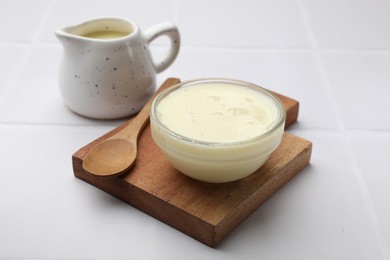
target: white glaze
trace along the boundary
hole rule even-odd
[[[110,119],[126,117],[139,111],[154,92],[156,87],[156,74],[170,66],[177,56],[180,46],[180,37],[177,27],[169,22],[156,25],[147,30],[143,33],[137,25],[131,21],[120,18],[101,18],[88,21],[76,26],[70,26],[56,31],[56,35],[61,42],[64,50],[59,73],[59,86],[66,104],[71,110],[86,117],[102,119]],[[152,59],[148,44],[161,35],[167,36],[170,40],[169,52],[166,57],[159,61]],[[124,37],[109,39],[96,39],[82,36],[92,32],[102,30],[114,30],[128,33]]]

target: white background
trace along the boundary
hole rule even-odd
[[[31,258],[218,259],[390,259],[390,172],[389,168],[390,152],[390,0],[268,0],[254,1],[198,0],[194,1],[164,0],[123,1],[39,0],[1,0],[0,5],[0,137],[0,257]],[[168,77],[178,77],[185,80],[201,77],[227,77],[249,81],[297,99],[301,102],[299,122],[288,131],[314,142],[311,165],[268,200],[215,249],[201,243],[74,177],[70,156],[81,147],[123,122],[89,120],[73,114],[65,106],[58,89],[57,74],[62,48],[54,36],[55,29],[100,16],[119,16],[129,18],[145,29],[159,22],[171,21],[178,25],[182,38],[182,47],[178,58],[170,68],[157,76],[160,84]],[[162,55],[166,49],[166,41],[159,40],[152,45],[153,55]]]

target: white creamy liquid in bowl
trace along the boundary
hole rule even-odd
[[[196,179],[209,182],[227,182],[243,178],[257,170],[267,159],[272,151],[279,145],[284,128],[285,112],[279,100],[262,88],[246,83],[224,80],[212,80],[199,82],[186,83],[162,93],[154,102],[151,113],[151,119],[152,135],[155,142],[162,150],[172,165],[184,174]]]

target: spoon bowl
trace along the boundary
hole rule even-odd
[[[166,81],[153,95],[136,117],[123,128],[112,136],[98,144],[87,153],[83,161],[83,169],[93,175],[103,177],[117,176],[129,170],[135,163],[137,155],[137,141],[140,134],[145,127],[149,123],[150,108],[153,100],[160,92],[173,85],[179,83],[179,79],[172,79]]]
[[[95,175],[104,176],[114,176],[120,174],[128,169],[133,166],[134,163],[137,156],[137,144],[130,140],[117,138],[113,139],[108,139],[104,141],[99,145],[94,148],[89,152],[89,156],[84,161],[83,168],[89,172]],[[104,160],[100,159],[104,157]]]

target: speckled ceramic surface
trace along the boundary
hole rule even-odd
[[[125,117],[138,112],[143,106],[156,89],[156,74],[164,70],[172,64],[178,54],[180,46],[180,37],[177,27],[170,23],[164,23],[153,26],[144,32],[134,23],[128,20],[120,18],[101,18],[88,21],[76,26],[70,26],[56,31],[56,35],[63,45],[64,49],[59,74],[59,86],[66,104],[72,111],[87,117],[103,119],[111,119]],[[149,50],[149,43],[161,35],[167,36],[170,40],[170,48],[167,56],[160,61],[154,61]],[[100,37],[103,33],[106,37]]]

